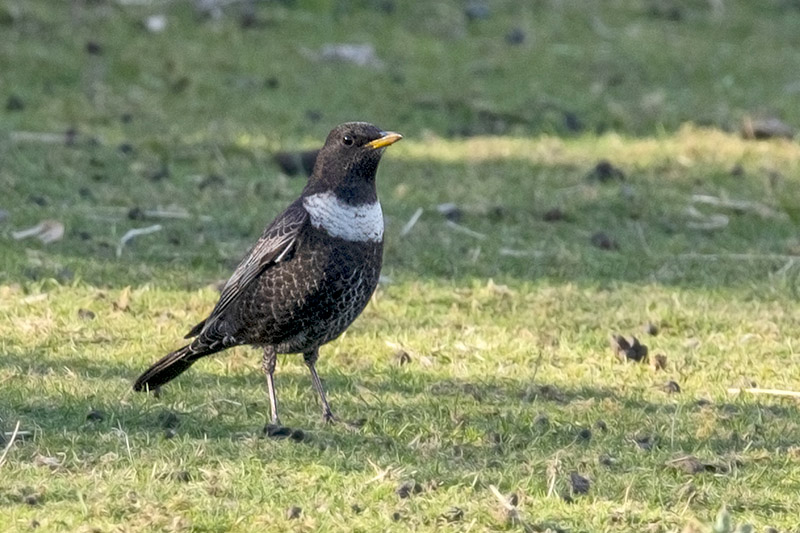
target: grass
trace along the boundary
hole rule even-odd
[[[800,149],[795,141],[744,141],[737,132],[744,117],[777,116],[797,126],[797,5],[789,0],[720,2],[611,1],[594,8],[577,1],[491,2],[489,19],[468,21],[459,2],[258,2],[255,27],[241,28],[241,5],[228,6],[219,19],[201,18],[190,5],[171,1],[141,6],[104,2],[0,1],[0,24],[0,115],[0,207],[9,214],[0,224],[0,427],[31,432],[11,445],[0,469],[0,531],[195,531],[682,531],[693,523],[710,524],[724,504],[737,522],[786,532],[800,529],[800,418],[795,400],[728,394],[729,387],[751,386],[797,390],[800,379],[798,296]],[[341,339],[323,348],[319,368],[340,424],[323,426],[306,371],[298,356],[280,357],[277,383],[284,423],[303,429],[309,438],[300,443],[261,438],[268,408],[257,352],[241,347],[199,363],[155,398],[130,392],[131,380],[209,311],[217,295],[212,283],[227,276],[264,224],[301,191],[303,180],[282,175],[270,156],[277,150],[316,147],[335,123],[362,118],[407,135],[380,164],[379,187],[387,221],[384,283],[363,315]],[[378,70],[314,59],[323,44],[332,42],[372,43],[384,66]],[[667,360],[664,370],[617,360],[608,344],[611,333],[633,334]],[[43,219],[56,219],[67,227],[63,240],[47,245],[10,235]],[[625,180],[598,183],[585,178],[602,158],[624,172]],[[511,521],[489,486],[516,495],[522,523]],[[131,241],[117,258],[117,242],[127,230],[157,223],[164,229]],[[735,209],[698,204],[693,194],[753,202],[758,206]],[[435,206],[447,201],[461,208],[458,224],[479,236],[449,227]],[[167,30],[151,35],[140,23],[155,12],[167,14]],[[128,216],[158,208],[186,213],[178,220]],[[590,244],[595,233],[605,232],[619,247],[608,251]],[[523,44],[509,45],[504,36],[515,27],[526,33]],[[591,481],[587,494],[576,493],[573,472]],[[75,130],[70,145],[41,135]],[[400,231],[419,207],[424,214],[406,236]],[[696,227],[726,216],[718,230]],[[556,207],[564,220],[543,220]]]

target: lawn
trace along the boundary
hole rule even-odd
[[[790,0],[668,0],[435,2],[286,0],[238,2],[0,0],[0,291],[0,531],[483,531],[662,532],[707,531],[724,505],[735,521],[762,531],[800,532],[800,412],[795,398],[730,391],[741,387],[800,391],[800,144],[787,138],[753,140],[742,130],[770,117],[800,128],[800,5]],[[339,423],[325,426],[300,356],[280,356],[276,380],[284,424],[303,430],[292,440],[263,437],[269,409],[258,351],[240,347],[200,362],[156,396],[133,393],[130,383],[212,309],[223,281],[268,221],[299,194],[305,181],[276,165],[275,153],[318,148],[333,125],[365,119],[406,136],[384,155],[377,181],[387,223],[383,281],[366,311],[342,338],[323,347],[318,368]],[[650,353],[641,363],[616,356],[611,335],[636,336]],[[15,233],[47,220],[64,234],[48,244]],[[330,57],[341,43],[359,44],[364,65]],[[121,243],[129,229],[153,230]]]

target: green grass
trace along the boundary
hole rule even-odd
[[[75,2],[0,0],[0,207],[10,215],[0,222],[0,429],[31,432],[11,446],[0,468],[0,531],[95,531],[468,531],[679,532],[692,523],[710,524],[724,504],[737,522],[786,532],[800,529],[800,416],[796,400],[727,393],[729,387],[752,386],[800,391],[798,290],[800,245],[800,148],[795,141],[744,141],[737,133],[743,118],[776,116],[800,126],[796,103],[800,9],[791,0],[721,2],[722,12],[706,1],[609,1],[593,7],[579,1],[492,2],[489,20],[466,21],[461,3],[394,2],[390,14],[379,8],[390,3],[305,1],[257,3],[257,28],[240,28],[238,4],[225,9],[221,20],[204,19],[183,2],[124,7],[108,0]],[[323,426],[306,370],[298,356],[281,356],[276,379],[284,423],[308,433],[305,443],[260,438],[269,409],[257,351],[240,347],[199,363],[155,398],[131,392],[130,383],[149,363],[177,346],[184,332],[214,306],[216,281],[225,278],[264,225],[301,191],[304,180],[283,176],[270,157],[276,150],[316,147],[334,124],[361,118],[407,135],[387,152],[377,179],[387,221],[384,282],[366,312],[342,338],[323,348],[319,368],[340,424]],[[314,53],[329,42],[373,43],[384,66],[380,70],[314,60]],[[611,333],[633,334],[667,360],[665,369],[617,361],[608,343]],[[48,245],[10,235],[45,219],[62,221],[65,238]],[[599,184],[585,178],[602,158],[624,171],[625,181]],[[765,208],[732,209],[692,203],[693,194],[753,202]],[[460,225],[484,237],[463,233],[447,225],[435,206],[449,201],[463,208]],[[510,520],[489,486],[517,495],[522,524]],[[183,210],[186,218],[133,220],[128,215],[133,208]],[[164,229],[131,241],[117,258],[116,245],[125,231],[157,223]],[[146,15],[164,12],[169,18],[165,33],[152,35],[139,25]],[[688,474],[672,462],[689,454],[712,467]],[[573,471],[592,481],[588,493],[569,495]],[[600,231],[617,241],[618,250],[601,250],[589,242]],[[525,43],[510,46],[503,37],[516,26],[526,31]],[[728,224],[711,230],[694,227],[721,213]],[[41,135],[76,130],[71,146]],[[412,479],[421,490],[401,499],[395,490]],[[406,236],[400,231],[419,207],[424,214]],[[23,110],[4,109],[12,94],[24,102]],[[542,220],[553,207],[563,211],[564,221]],[[85,53],[89,40],[102,46],[100,56]],[[672,379],[682,390],[670,395],[662,386]],[[657,336],[643,332],[646,323],[658,325]],[[686,215],[692,205],[705,219]],[[400,349],[412,359],[400,366]],[[668,20],[674,5],[681,20]]]

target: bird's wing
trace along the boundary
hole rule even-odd
[[[309,220],[309,215],[299,202],[293,204],[270,224],[248,254],[237,267],[223,288],[218,302],[208,318],[194,327],[186,336],[186,338],[197,336],[207,326],[216,320],[237,298],[247,286],[269,267],[290,258],[297,242],[300,231]]]

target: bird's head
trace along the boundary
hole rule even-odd
[[[315,166],[306,188],[307,194],[326,190],[334,192],[342,200],[349,203],[357,204],[376,200],[375,178],[379,161],[385,148],[403,137],[398,133],[383,131],[370,123],[362,122],[350,122],[339,125],[330,132],[323,147],[318,154]]]

